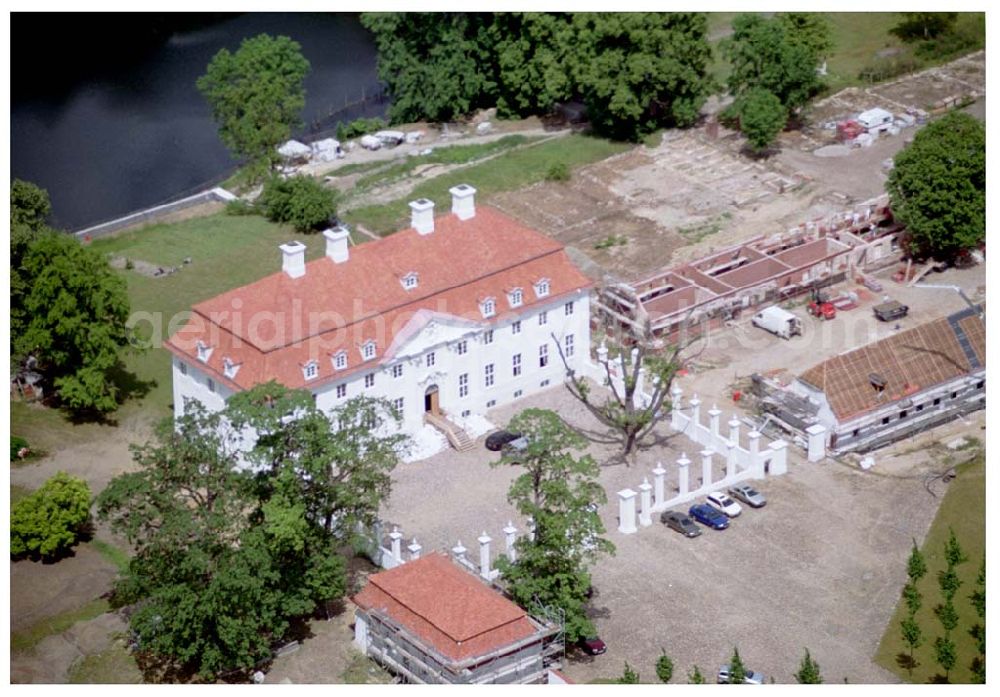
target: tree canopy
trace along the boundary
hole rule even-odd
[[[708,92],[711,50],[707,42],[707,17],[696,13],[369,13],[362,15],[362,23],[373,33],[379,53],[379,74],[394,98],[389,112],[393,121],[450,120],[480,108],[496,106],[500,115],[548,114],[559,101],[580,97],[586,104],[595,129],[612,137],[634,140],[661,126],[692,124]]]
[[[234,53],[223,47],[212,59],[205,74],[197,80],[197,87],[207,101],[218,125],[221,139],[234,155],[247,160],[247,168],[253,178],[261,178],[280,158],[275,148],[290,137],[291,130],[301,124],[300,114],[305,104],[304,79],[310,67],[309,62],[302,56],[299,44],[286,36],[273,37],[262,34],[245,40]]]
[[[90,521],[90,489],[84,480],[72,477],[64,472],[59,472],[44,483],[41,488],[15,503],[11,509],[10,530],[11,556],[31,555],[48,558],[56,557],[64,553],[75,543]]]
[[[805,649],[805,653],[802,660],[798,671],[795,675],[796,682],[802,684],[821,684],[823,681],[818,663],[812,658],[808,649]]]
[[[515,543],[516,561],[503,557],[497,562],[505,583],[514,600],[529,610],[544,613],[545,608],[557,608],[563,611],[567,641],[572,641],[594,634],[594,627],[586,613],[587,598],[591,583],[588,567],[599,555],[614,553],[614,546],[601,536],[605,531],[596,507],[606,502],[606,494],[597,480],[598,468],[591,456],[574,457],[572,451],[581,449],[585,443],[584,439],[568,427],[555,412],[529,408],[513,418],[507,427],[526,436],[529,444],[524,451],[505,455],[492,466],[515,466],[525,470],[516,477],[509,490],[508,499],[522,516],[533,521],[535,535],[522,537]]]
[[[336,196],[334,191],[323,186],[321,182],[310,176],[298,175],[286,178],[272,176],[266,183],[258,202],[270,220],[281,223],[290,223],[299,233],[312,232],[324,228],[336,214]]]
[[[752,90],[763,89],[776,96],[789,113],[796,113],[819,90],[821,83],[816,71],[820,56],[818,52],[829,48],[829,40],[825,41],[822,25],[811,20],[776,18],[766,18],[758,14],[740,14],[732,21],[733,34],[722,44],[724,54],[730,62],[731,70],[727,83],[729,91],[738,101]]]
[[[386,404],[362,398],[353,399],[330,417],[315,407],[309,394],[268,383],[234,396],[222,412],[207,412],[197,401],[187,401],[183,417],[163,423],[152,442],[131,448],[139,470],[115,477],[98,499],[98,515],[129,540],[136,551],[126,575],[115,584],[116,603],[138,605],[130,620],[142,652],[208,678],[229,670],[248,670],[271,655],[271,647],[285,636],[292,620],[342,596],[346,588],[346,564],[339,552],[353,533],[355,522],[371,521],[389,488],[389,477],[402,436],[375,436],[391,416]]]
[[[985,191],[986,173],[985,128],[981,122],[962,112],[952,112],[917,132],[912,143],[897,154],[886,185],[894,216],[905,225],[911,249],[916,255],[950,259],[962,250],[974,247],[985,240]]]
[[[102,255],[82,245],[72,236],[44,229],[27,237],[16,237],[20,241],[12,247],[12,359],[19,363],[33,355],[47,383],[54,386],[62,403],[73,410],[108,412],[117,408],[119,392],[113,373],[120,367],[122,349],[130,346],[131,330],[126,326],[130,311],[125,281],[111,269]]]
[[[51,212],[51,205],[48,192],[31,182],[18,179],[13,179],[11,183],[10,196],[10,223],[12,228],[22,225],[26,226],[30,229],[36,231],[42,228]]]
[[[757,88],[747,93],[743,99],[739,111],[740,117],[740,130],[746,137],[749,144],[754,151],[761,152],[772,144],[787,122],[788,114],[778,97],[766,90]]]

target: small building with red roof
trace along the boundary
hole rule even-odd
[[[452,212],[435,217],[432,200],[411,201],[411,227],[376,241],[351,246],[349,232],[340,226],[324,232],[325,256],[306,263],[304,243],[281,244],[274,274],[194,305],[188,320],[165,344],[172,354],[175,415],[183,413],[185,402],[195,398],[211,409],[221,409],[230,394],[273,380],[291,388],[309,389],[320,408],[328,411],[359,395],[388,400],[401,416],[403,432],[414,435],[429,423],[464,419],[560,383],[565,372],[561,357],[578,370],[589,353],[589,293],[592,283],[570,260],[562,244],[492,208],[475,204],[475,188],[464,184],[451,188]]]
[[[443,553],[434,553],[370,576],[367,585],[352,599],[357,607],[355,615],[355,643],[366,654],[409,682],[439,684],[511,683],[546,683],[549,669],[557,668],[562,649],[559,626],[536,619]]]

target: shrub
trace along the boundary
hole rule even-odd
[[[313,178],[299,175],[285,179],[273,177],[265,184],[259,203],[268,218],[275,222],[291,224],[299,232],[309,232],[318,230],[325,226],[336,213],[335,193]]]
[[[257,208],[252,204],[241,199],[236,199],[226,202],[225,211],[226,215],[239,216],[255,215],[258,211]]]
[[[379,117],[371,118],[359,118],[345,124],[338,123],[336,130],[337,139],[343,142],[354,138],[386,128],[388,124],[385,120]]]
[[[26,439],[18,436],[11,435],[10,440],[10,461],[15,461],[23,458],[26,454],[22,455],[22,450],[29,450],[29,445]]]
[[[64,552],[76,542],[90,520],[90,489],[84,480],[72,477],[63,472],[58,472],[35,492],[14,504],[11,511],[11,557],[31,556],[54,557]]]
[[[548,170],[545,176],[546,181],[551,181],[564,182],[570,180],[570,173],[569,169],[565,163],[560,162],[552,165]]]

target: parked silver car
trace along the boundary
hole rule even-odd
[[[754,508],[758,508],[763,507],[766,503],[766,497],[748,484],[738,484],[728,489],[729,495],[736,499],[741,501]]]
[[[667,511],[662,513],[660,519],[663,524],[672,529],[688,537],[695,537],[701,534],[701,530],[685,513],[674,511]]]

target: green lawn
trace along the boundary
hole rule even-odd
[[[133,657],[122,644],[121,640],[116,640],[108,649],[97,654],[92,654],[77,660],[70,668],[67,681],[71,684],[138,684],[142,682],[142,675]]]
[[[960,620],[953,636],[957,646],[958,661],[950,676],[952,683],[966,683],[971,681],[970,663],[975,655],[975,643],[967,631],[978,619],[968,597],[975,587],[975,582],[985,550],[985,457],[957,467],[957,477],[950,484],[922,547],[929,571],[919,584],[923,605],[916,618],[924,634],[924,644],[914,652],[918,664],[912,676],[897,662],[897,657],[908,652],[900,636],[900,622],[906,615],[906,604],[900,601],[885,631],[875,657],[877,663],[906,681],[917,683],[933,682],[941,671],[934,658],[933,642],[943,631],[932,609],[941,601],[937,578],[938,572],[944,569],[943,549],[949,533],[949,527],[953,529],[969,560],[957,568],[963,584],[954,599]]]
[[[901,13],[889,12],[830,12],[824,13],[830,24],[834,46],[827,62],[828,74],[825,80],[828,94],[844,88],[863,84],[858,78],[859,71],[877,61],[904,60],[913,58],[913,46],[905,44],[889,32],[900,20]],[[709,37],[717,37],[723,33],[738,13],[709,13]],[[711,72],[722,85],[731,69],[718,50],[719,39],[712,41],[715,58]],[[970,29],[983,19],[981,13],[961,13],[958,20],[957,29]],[[926,67],[940,61],[917,61],[917,68]],[[878,53],[885,50],[897,52],[893,56],[877,57]]]
[[[491,194],[518,189],[542,180],[554,163],[561,162],[572,168],[600,160],[624,151],[633,146],[582,135],[569,135],[520,149],[483,163],[442,175],[419,185],[405,198],[385,204],[361,207],[343,212],[345,219],[352,224],[360,224],[380,234],[390,234],[406,227],[408,223],[407,201],[423,197],[435,201],[438,210],[448,210],[450,198],[448,189],[460,183],[468,183],[475,187],[481,200]]]
[[[93,619],[109,611],[110,607],[107,600],[101,599],[95,599],[74,610],[47,618],[32,626],[20,631],[11,633],[10,647],[11,651],[25,651],[31,649],[46,637],[60,633],[68,629],[78,622]]]

